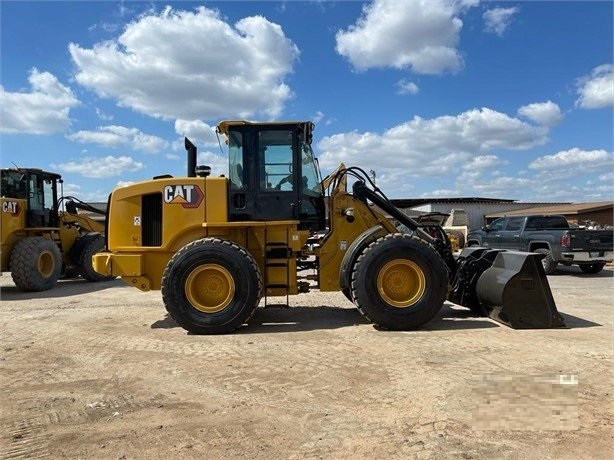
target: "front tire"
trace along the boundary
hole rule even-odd
[[[585,264],[579,265],[581,271],[587,274],[594,274],[598,273],[602,271],[606,263],[602,262],[595,262],[597,263],[589,264]]]
[[[61,273],[62,266],[61,253],[56,243],[52,240],[44,237],[39,236],[37,237],[28,237],[23,239],[16,244],[11,254],[10,261],[11,276],[16,286],[25,291],[35,292],[48,290],[55,286]]]
[[[441,309],[446,296],[448,278],[445,264],[437,252],[427,244],[420,240],[404,234],[391,234],[381,238],[370,244],[357,261],[352,276],[352,297],[360,312],[369,320],[381,328],[392,330],[405,330],[418,328],[432,319]]]
[[[205,238],[193,242],[180,249],[169,261],[163,275],[161,288],[164,305],[172,318],[183,328],[193,333],[202,334],[219,334],[233,331],[249,320],[259,303],[262,289],[262,280],[259,269],[251,255],[244,249],[232,242],[215,238]]]

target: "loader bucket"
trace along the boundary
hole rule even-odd
[[[565,327],[564,321],[557,309],[541,262],[542,254],[482,248],[468,248],[459,255],[458,268],[449,298],[452,301],[469,308],[476,314],[490,318],[515,329],[539,329]]]
[[[489,317],[515,329],[540,329],[565,327],[564,321],[557,309],[541,262],[542,254],[513,251],[498,252],[492,266],[481,275],[477,283],[476,291],[479,302],[484,306],[491,309]]]

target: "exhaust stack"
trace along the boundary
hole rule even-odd
[[[187,177],[196,177],[197,148],[186,136],[184,139],[185,147],[187,154]]]

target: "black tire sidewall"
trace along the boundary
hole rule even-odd
[[[41,236],[25,238],[18,242],[11,253],[10,264],[12,279],[19,288],[25,291],[44,291],[53,288],[56,284],[60,276],[62,268],[62,260],[60,251],[56,243],[52,240]],[[46,277],[42,276],[38,269],[38,260],[41,254],[48,250],[53,256],[54,264],[53,271],[50,276]]]
[[[545,272],[547,275],[555,273],[558,263],[553,258],[550,250],[545,248],[537,248],[534,252],[546,255],[541,262]]]
[[[405,235],[395,234],[379,239],[370,245],[357,262],[352,278],[352,296],[360,311],[372,322],[384,328],[398,330],[416,328],[430,321],[439,311],[445,300],[447,289],[447,271],[441,258],[435,250],[420,240]],[[377,277],[382,267],[387,263],[396,259],[407,259],[415,263],[423,272],[426,284],[423,296],[412,306],[405,308],[394,307],[385,302],[380,295],[377,288]]]
[[[463,249],[465,246],[465,237],[462,231],[454,229],[449,229],[451,230],[446,230],[449,232],[455,236],[456,236],[459,249]]]
[[[580,268],[582,272],[589,274],[596,274],[603,270],[605,266],[605,262],[595,262],[597,263],[589,264],[585,264],[579,265]]]
[[[82,252],[79,263],[80,272],[83,278],[91,282],[109,281],[115,279],[115,276],[107,276],[100,274],[93,269],[92,258],[95,254],[101,251],[105,248],[105,238],[101,235],[99,235],[93,239],[86,245]]]
[[[260,289],[259,274],[251,256],[237,245],[226,241],[214,239],[205,239],[190,244],[180,250],[171,258],[164,272],[162,283],[162,293],[165,306],[170,315],[183,327],[191,332],[212,334],[229,332],[241,326],[252,314],[260,299]],[[235,285],[235,293],[230,305],[218,312],[208,313],[197,310],[189,301],[185,291],[185,283],[191,272],[204,264],[216,264],[225,268],[233,278]]]

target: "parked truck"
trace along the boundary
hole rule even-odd
[[[542,262],[546,274],[553,274],[559,264],[568,265],[578,265],[584,273],[594,274],[600,272],[606,264],[614,259],[613,238],[613,230],[588,230],[576,228],[571,228],[565,217],[561,215],[523,215],[503,217],[498,219],[476,231],[471,231],[467,236],[467,246],[480,246],[493,249],[507,249],[540,253],[544,255]]]

